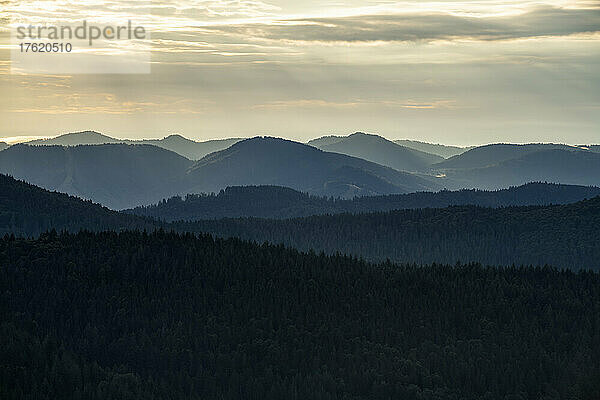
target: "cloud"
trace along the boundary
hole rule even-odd
[[[255,105],[251,107],[252,109],[263,110],[274,110],[304,108],[317,108],[321,109],[325,108],[344,109],[363,107],[382,107],[393,108],[416,109],[440,109],[457,108],[455,100],[442,100],[420,101],[408,100],[404,101],[386,100],[373,100],[353,99],[349,101],[342,102],[338,101],[329,101],[321,99],[299,99],[295,100],[276,101]]]
[[[233,25],[202,26],[201,31],[236,35],[258,39],[310,42],[393,42],[410,42],[448,40],[468,40],[493,41],[536,37],[563,36],[600,31],[600,8],[578,9],[568,9],[544,6],[536,8],[518,15],[485,17],[463,16],[439,13],[396,14],[392,15],[366,15],[346,17],[293,19],[274,21],[270,23],[252,23]]]

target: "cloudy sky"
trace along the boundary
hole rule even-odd
[[[117,137],[148,138],[177,133],[196,139],[268,135],[304,140],[328,134],[348,134],[356,131],[375,132],[391,139],[407,138],[451,144],[469,145],[496,142],[559,142],[577,144],[600,143],[600,1],[592,1],[380,1],[265,0],[261,1],[176,0],[172,1],[109,0],[57,1],[1,0],[0,9],[0,137],[45,136],[90,129]],[[150,74],[32,74],[11,70],[11,30],[20,23],[76,23],[83,20],[110,23],[131,20],[148,28],[152,36],[147,42],[152,61]],[[120,48],[123,53],[137,50]]]

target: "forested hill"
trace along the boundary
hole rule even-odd
[[[369,260],[391,260],[395,262],[448,263],[476,261],[493,265],[549,264],[559,267],[600,269],[600,197],[569,205],[538,207],[512,207],[496,209],[470,206],[459,206],[440,209],[424,209],[353,215],[343,214],[282,220],[258,219],[230,219],[167,223],[156,222],[148,218],[114,212],[93,203],[63,194],[52,192],[0,175],[0,234],[13,233],[18,236],[35,236],[50,229],[76,231],[85,229],[94,231],[136,229],[153,231],[158,228],[183,232],[212,233],[222,236],[232,236],[264,242],[282,243],[304,250],[313,249],[362,256]],[[294,196],[298,192],[283,191]]]
[[[5,175],[0,174],[0,235],[10,233],[20,236],[36,236],[43,232],[53,229],[59,230],[72,230],[77,231],[81,229],[98,230],[114,230],[140,228],[152,228],[153,223],[139,217],[123,214],[113,211],[94,203],[61,193],[48,191]]]
[[[560,272],[553,269],[483,268],[477,265],[419,267],[369,264],[341,256],[330,257],[232,240],[215,240],[208,236],[126,233],[43,235],[39,240],[0,238],[0,396],[3,400],[30,399],[326,399],[493,400],[570,399],[597,400],[600,396],[600,276],[595,273]]]
[[[156,205],[140,207],[125,212],[133,214],[152,217],[166,221],[212,219],[233,217],[290,218],[317,215],[347,213],[359,213],[419,208],[442,208],[452,205],[476,205],[488,207],[535,205],[566,204],[575,202],[600,195],[600,188],[594,187],[540,183],[531,183],[526,185],[495,191],[467,190],[454,191],[424,192],[394,195],[358,197],[351,200],[337,199],[314,196],[288,188],[273,186],[258,186],[230,187],[216,194],[206,195],[187,195],[184,199],[176,197],[163,201]]]
[[[520,207],[511,207],[495,209],[472,206],[457,206],[440,209],[420,209],[356,215],[342,214],[330,216],[317,216],[286,220],[276,220],[251,218],[212,220],[174,224],[179,230],[205,232],[227,237],[232,236],[263,242],[282,243],[303,250],[313,249],[330,253],[339,252],[363,257],[369,260],[390,260],[394,262],[429,263],[435,262],[448,263],[476,261],[491,265],[549,264],[560,268],[589,269],[600,270],[600,196],[589,200],[567,205]]]

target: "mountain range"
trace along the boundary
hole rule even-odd
[[[350,198],[356,196],[412,192],[417,191],[435,190],[443,188],[431,177],[418,175],[400,171],[358,158],[342,154],[323,151],[311,146],[283,139],[267,137],[259,137],[239,142],[225,150],[211,154],[194,164],[188,173],[196,184],[190,193],[213,192],[229,186],[250,185],[269,185],[286,186],[298,190],[318,195]]]
[[[90,146],[34,146],[19,144],[0,152],[0,172],[31,183],[50,190],[55,190],[95,201],[114,209],[128,208],[136,205],[159,201],[164,198],[172,196],[185,190],[184,180],[186,172],[193,162],[175,153],[155,146],[140,145],[109,144]]]
[[[464,169],[479,168],[496,165],[505,161],[512,160],[527,156],[539,152],[551,150],[578,151],[586,151],[578,147],[561,144],[527,144],[523,145],[515,144],[493,144],[477,147],[438,163],[433,167],[437,169]]]
[[[311,141],[307,144],[269,137],[196,142],[175,135],[159,140],[132,141],[116,139],[95,132],[85,131],[9,147],[0,153],[0,171],[52,190],[56,190],[94,200],[116,210],[152,204],[171,196],[217,192],[231,186],[269,185],[286,187],[313,195],[346,198],[395,194],[446,189],[455,190],[466,188],[493,190],[522,185],[531,182],[546,182],[600,187],[600,154],[594,146],[572,146],[560,144],[493,144],[469,149],[448,159],[398,144],[376,135],[357,133],[347,136],[327,136]]]
[[[449,180],[448,187],[473,187],[492,190],[534,181],[558,182],[579,185],[600,185],[600,154],[589,151],[577,150],[563,150],[557,149],[539,151],[528,153],[521,157],[510,159],[486,166],[464,169],[442,170]]]
[[[67,146],[88,145],[111,144],[145,144],[152,145],[172,151],[185,157],[191,160],[198,160],[211,153],[217,151],[222,150],[241,140],[237,138],[199,142],[188,139],[180,135],[171,135],[162,139],[130,140],[117,139],[92,131],[84,131],[61,135],[55,138],[47,139],[42,139],[26,142],[30,145],[54,145]]]
[[[443,161],[442,157],[405,147],[388,140],[380,136],[358,132],[348,136],[331,136],[313,140],[307,143],[324,151],[339,153],[361,158],[402,171],[414,171],[423,172],[429,170],[430,165]]]
[[[428,143],[420,141],[410,140],[395,140],[394,143],[416,150],[427,153],[437,155],[443,158],[449,158],[463,153],[475,147],[475,146],[462,147]]]
[[[34,146],[23,144],[15,145],[0,153],[0,172],[22,179],[47,189],[60,191],[93,200],[114,209],[129,208],[145,204],[151,204],[178,194],[211,192],[238,185],[279,185],[323,196],[345,197],[438,190],[442,188],[433,178],[399,171],[361,159],[340,154],[325,152],[310,146],[281,139],[257,137],[239,142],[225,150],[213,153],[196,162],[191,161],[175,153],[155,146],[116,144],[68,146]]]

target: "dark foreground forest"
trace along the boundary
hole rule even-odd
[[[387,264],[375,265],[344,257],[301,253],[278,246],[257,245],[234,239],[225,240],[187,234],[122,232],[114,233],[45,234],[35,241],[5,236],[0,242],[0,399],[503,399],[600,399],[600,277],[597,273],[561,271],[549,268],[495,268],[470,265],[416,267]]]

